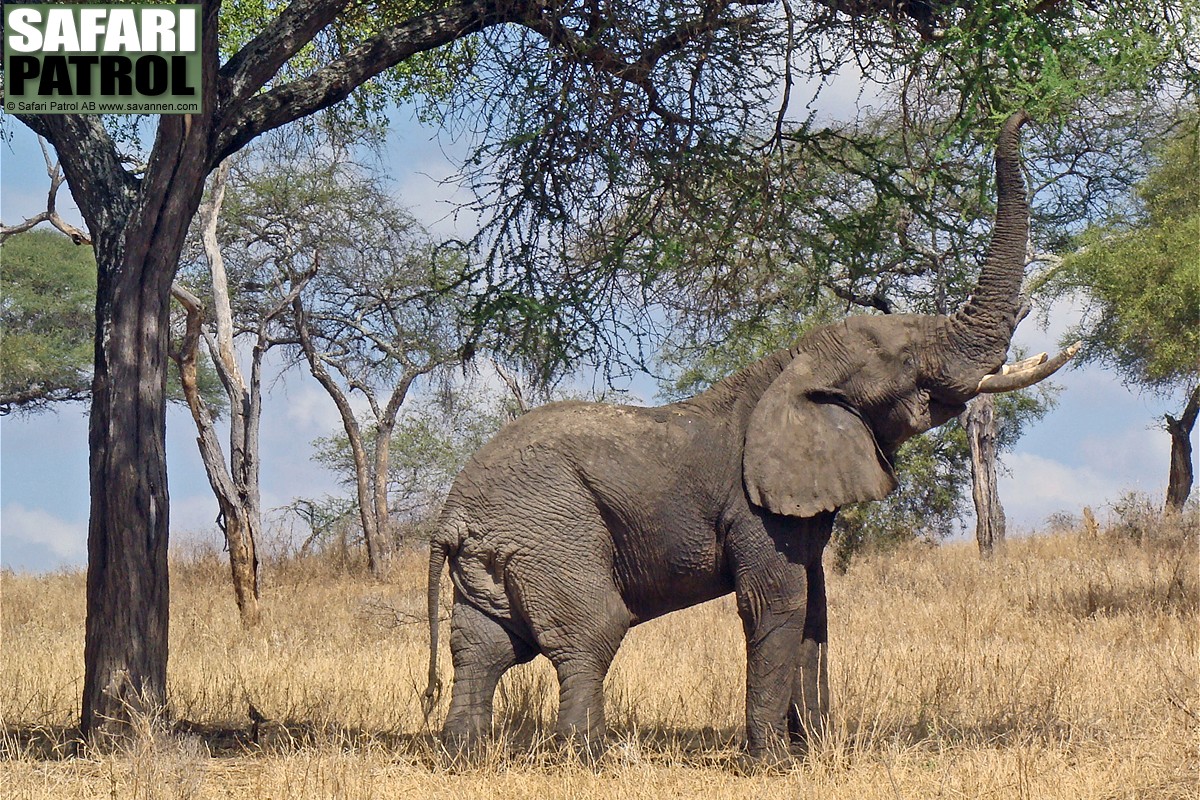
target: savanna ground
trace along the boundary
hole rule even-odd
[[[832,722],[831,732],[790,769],[750,773],[739,768],[744,660],[742,633],[731,597],[640,626],[626,638],[606,685],[612,748],[595,770],[563,757],[544,739],[556,706],[556,682],[544,658],[508,674],[497,697],[500,741],[472,768],[444,769],[417,700],[425,684],[424,555],[404,555],[386,583],[348,572],[318,558],[281,560],[264,569],[264,622],[254,633],[240,632],[225,565],[215,553],[176,557],[173,573],[169,719],[142,719],[139,734],[124,752],[100,754],[73,746],[68,728],[77,721],[81,685],[84,576],[80,572],[35,576],[2,574],[0,794],[8,798],[660,798],[816,797],[823,798],[1197,798],[1199,561],[1196,534],[1174,525],[1116,523],[1096,536],[1062,531],[1010,542],[1004,555],[981,563],[972,545],[916,546],[855,559],[846,575],[830,575]],[[449,678],[449,652],[441,653],[442,673]],[[445,697],[432,720],[445,714]],[[252,725],[249,704],[261,715]]]

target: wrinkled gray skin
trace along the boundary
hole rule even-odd
[[[896,486],[888,460],[903,441],[954,418],[977,392],[980,379],[1000,368],[1023,307],[1019,296],[1028,230],[1028,211],[1018,151],[1022,113],[1008,120],[997,143],[998,212],[989,254],[973,298],[950,316],[858,316],[817,330],[687,401],[651,408],[568,402],[541,407],[510,424],[472,458],[453,484],[431,549],[429,598],[433,646],[436,653],[438,583],[447,557],[454,588],[451,640],[455,680],[443,738],[459,748],[490,732],[494,692],[502,672],[541,653],[550,658],[560,681],[559,735],[595,749],[604,737],[602,682],[624,635],[634,625],[735,591],[747,642],[746,732],[751,757],[779,755],[822,726],[828,707],[822,646],[827,640],[826,601],[821,558],[839,505],[883,497]],[[431,697],[437,676],[431,664]]]

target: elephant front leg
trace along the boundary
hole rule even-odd
[[[738,604],[747,638],[747,689],[746,712],[747,745],[750,756],[760,760],[778,760],[789,756],[789,717],[793,712],[796,689],[801,681],[800,659],[803,649],[807,599],[807,580],[802,569],[773,569],[765,574],[744,576],[737,585]]]
[[[828,628],[823,565],[819,561],[807,568],[807,603],[803,644],[800,649],[797,672],[794,676],[791,707],[789,711],[788,723],[790,739],[793,745],[802,748],[821,735],[826,728],[829,719],[830,699],[828,676]]]
[[[829,698],[827,644],[806,636],[800,647],[796,673],[793,678],[792,697],[788,714],[788,731],[791,744],[802,751],[825,731],[828,722],[830,703]]]

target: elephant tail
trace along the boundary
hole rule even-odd
[[[428,675],[428,683],[422,698],[422,708],[427,721],[442,691],[442,681],[438,675],[437,662],[439,643],[440,581],[449,553],[450,546],[435,536],[430,538],[430,547],[428,571],[428,593],[427,597],[430,640]]]

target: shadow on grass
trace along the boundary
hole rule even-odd
[[[182,720],[158,727],[159,747],[168,742],[190,741],[213,759],[287,755],[332,749],[347,753],[374,753],[432,770],[481,770],[580,764],[579,756],[540,727],[505,728],[466,759],[451,757],[434,734],[373,730],[304,721],[262,721],[241,728]],[[922,720],[886,729],[858,724],[854,721],[832,726],[808,748],[807,756],[818,761],[853,761],[861,757],[874,758],[881,750],[896,747],[1010,747],[1037,741],[1061,741],[1070,736],[1069,725],[1011,719],[997,720],[963,727],[944,721]],[[618,727],[609,732],[606,751],[594,767],[617,767],[640,763],[741,772],[747,763],[740,729],[731,727],[651,728]],[[0,761],[57,761],[94,755],[79,737],[78,728],[59,726],[7,726],[0,729]],[[799,762],[807,758],[802,751],[792,750]]]
[[[276,755],[331,748],[347,752],[377,752],[437,769],[447,766],[447,753],[435,734],[372,730],[302,721],[263,721],[240,727],[179,720],[159,727],[153,736],[196,742],[213,758],[242,758],[261,754]],[[616,730],[609,733],[607,760],[618,763],[644,760],[710,768],[731,765],[742,753],[738,730],[705,727],[673,729]],[[76,727],[35,725],[0,727],[0,760],[56,761],[89,756],[89,750]],[[480,765],[552,764],[571,761],[571,753],[546,730],[523,725],[518,729],[502,729],[495,738],[481,745]]]

